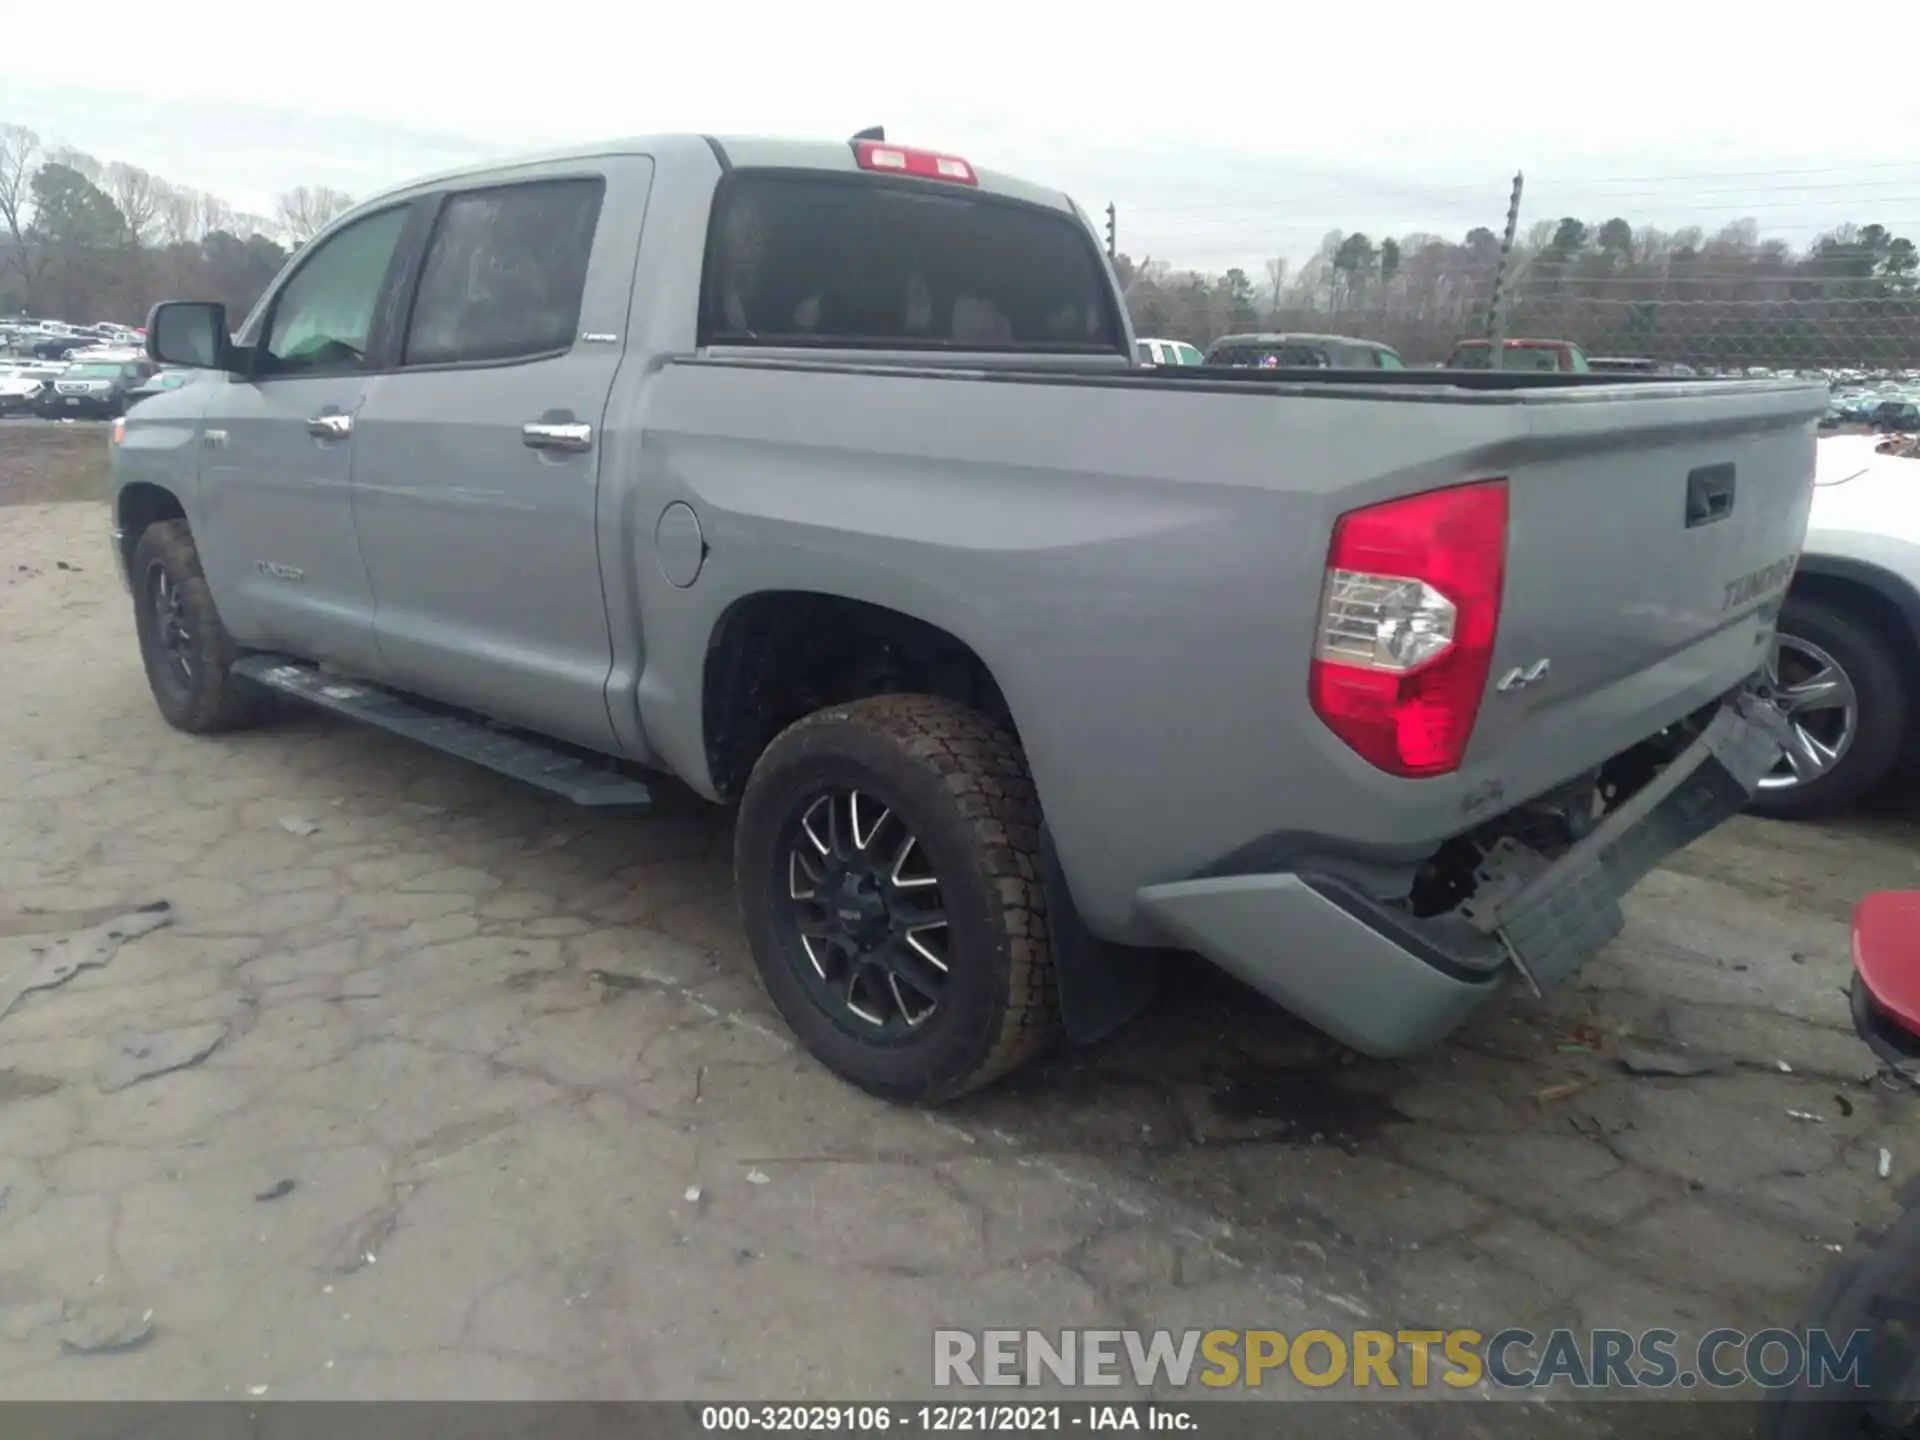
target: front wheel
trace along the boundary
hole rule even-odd
[[[186,520],[171,520],[150,525],[138,538],[129,566],[138,639],[152,694],[163,717],[173,727],[196,735],[235,729],[257,722],[265,707],[265,692],[231,673],[240,652],[219,617]]]
[[[1907,736],[1912,698],[1896,652],[1873,627],[1849,609],[1796,595],[1783,606],[1765,676],[1766,689],[1789,721],[1786,753],[1773,772],[1762,779],[1750,807],[1756,814],[1783,819],[1817,818],[1841,810],[1863,798],[1895,767]]]
[[[1039,802],[1019,746],[1004,729],[966,707],[928,695],[889,695],[831,707],[796,722],[772,741],[755,765],[740,806],[734,848],[736,881],[750,948],[772,1001],[808,1051],[842,1078],[888,1100],[938,1102],[1003,1078],[1039,1053],[1058,1031],[1058,1010],[1041,875]]]

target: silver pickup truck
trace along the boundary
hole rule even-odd
[[[171,725],[200,734],[256,722],[276,691],[384,726],[590,804],[646,806],[665,773],[737,811],[735,865],[747,939],[773,1001],[815,1056],[850,1081],[894,1099],[944,1099],[1008,1073],[1061,1031],[1082,1042],[1109,1032],[1147,1001],[1157,973],[1204,956],[1357,1049],[1397,1056],[1443,1036],[1511,976],[1550,988],[1621,928],[1620,896],[1660,858],[1737,811],[1778,757],[1779,712],[1754,685],[1802,539],[1824,390],[1804,383],[1629,381],[1547,374],[1137,367],[1125,308],[1087,218],[1066,196],[870,135],[843,144],[677,137],[621,142],[423,180],[360,207],[303,247],[234,335],[219,305],[170,301],[149,318],[152,358],[210,373],[141,404],[116,429],[113,528],[154,699]]]

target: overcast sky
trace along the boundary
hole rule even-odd
[[[878,122],[898,141],[930,145],[1070,191],[1091,212],[1118,205],[1122,250],[1209,270],[1307,254],[1332,227],[1383,235],[1501,226],[1513,171],[1527,172],[1522,224],[1562,214],[1712,228],[1749,214],[1796,243],[1849,218],[1920,232],[1920,164],[1912,156],[1920,100],[1841,24],[1719,3],[1472,7],[1379,3],[1298,10],[1282,0],[1126,7],[1054,3],[720,5],[363,3],[134,5],[92,0],[84,29],[114,43],[0,44],[0,120],[223,196],[237,208],[271,215],[274,195],[298,183],[329,184],[363,196],[427,170],[551,144],[674,130],[840,136]]]

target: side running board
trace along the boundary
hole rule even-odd
[[[265,687],[335,713],[370,724],[572,800],[577,805],[597,807],[647,807],[654,801],[645,782],[565,747],[461,713],[429,706],[378,686],[324,672],[311,665],[270,654],[253,654],[236,661],[233,672]]]

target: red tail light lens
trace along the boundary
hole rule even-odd
[[[1508,483],[1500,478],[1416,495],[1347,513],[1336,522],[1323,589],[1320,633],[1311,670],[1311,700],[1317,715],[1341,740],[1373,765],[1396,776],[1419,777],[1450,773],[1461,765],[1488,679],[1501,605],[1508,523]]]
[[[972,185],[978,185],[977,177],[970,163],[956,156],[873,141],[862,140],[855,143],[856,162],[862,169]]]

